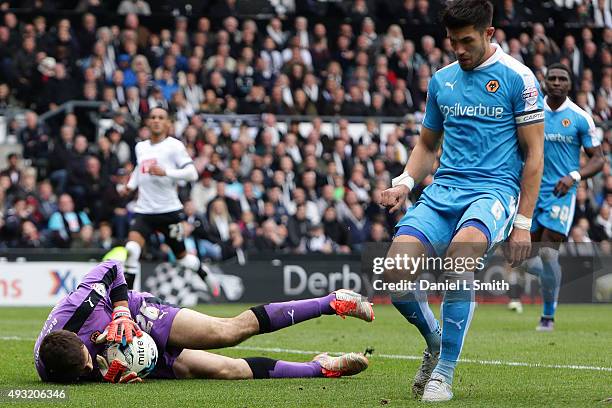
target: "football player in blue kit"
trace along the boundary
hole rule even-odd
[[[538,82],[531,71],[490,41],[495,30],[492,26],[493,5],[487,0],[458,0],[448,3],[441,17],[458,61],[437,71],[429,83],[426,111],[420,136],[403,174],[394,179],[391,187],[381,194],[381,203],[394,211],[401,209],[410,190],[432,172],[440,143],[443,151],[432,184],[426,188],[417,202],[397,224],[395,237],[386,257],[407,256],[416,258],[424,255],[439,256],[454,260],[483,258],[497,243],[508,240],[506,257],[516,266],[529,256],[531,219],[537,199],[543,168],[544,120],[543,103]],[[442,328],[435,318],[424,293],[419,291],[393,292],[392,298],[394,305],[407,320],[417,327],[427,344],[422,363],[413,382],[413,392],[424,401],[447,401],[454,397],[451,388],[455,369],[475,307],[473,285],[474,268],[467,271],[456,269],[445,270],[446,278],[469,282],[456,289],[446,290],[441,308]],[[396,267],[385,272],[385,279],[390,283],[416,279],[417,274]]]
[[[545,90],[547,95],[544,101],[545,117],[545,135],[544,154],[545,162],[539,198],[534,212],[532,227],[532,242],[542,242],[539,250],[534,249],[531,257],[521,265],[522,269],[539,277],[543,302],[543,310],[540,321],[536,329],[540,331],[552,331],[554,327],[554,318],[561,279],[561,267],[559,263],[559,245],[567,239],[573,221],[577,186],[582,180],[593,176],[602,170],[605,161],[593,120],[590,115],[570,100],[568,96],[572,86],[571,72],[565,65],[558,63],[549,65],[545,79]],[[584,167],[580,168],[581,147],[589,158]]]

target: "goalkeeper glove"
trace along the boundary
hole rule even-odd
[[[114,308],[112,315],[112,320],[105,329],[103,333],[99,335],[96,341],[97,345],[106,342],[104,341],[121,343],[123,335],[125,335],[127,343],[132,343],[134,333],[138,337],[142,337],[142,332],[137,323],[132,320],[129,308],[123,306],[119,306]]]
[[[111,383],[126,383],[143,382],[142,378],[138,377],[137,373],[129,370],[127,363],[124,362],[118,359],[114,359],[109,365],[106,359],[99,355],[96,358],[99,368],[104,380]]]

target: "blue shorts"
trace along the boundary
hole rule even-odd
[[[540,229],[545,228],[563,235],[567,238],[573,221],[575,209],[575,191],[572,191],[560,197],[555,196],[552,192],[541,193],[538,199],[534,212],[531,231],[534,232]]]
[[[442,256],[446,251],[452,239],[459,229],[468,223],[477,227],[488,237],[489,250],[498,243],[504,241],[509,235],[516,212],[517,198],[506,193],[498,191],[478,191],[441,185],[434,183],[426,188],[418,201],[410,208],[396,226],[396,235],[413,235],[418,237],[422,242],[424,237],[428,242],[423,242],[427,247],[433,249],[436,255]]]

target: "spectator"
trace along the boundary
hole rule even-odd
[[[367,242],[370,232],[370,223],[365,216],[363,208],[359,203],[353,203],[350,208],[350,212],[347,218],[346,223],[349,230],[350,237],[351,249],[355,251],[362,251],[363,245]]]
[[[335,248],[333,242],[325,233],[323,225],[319,224],[316,224],[309,227],[308,232],[308,236],[304,238],[303,246],[305,252],[314,253],[320,253],[329,254],[333,252]]]
[[[325,210],[323,217],[323,224],[325,235],[330,238],[337,247],[339,252],[346,253],[350,252],[349,243],[350,245],[350,240],[348,228],[344,223],[338,220],[336,210],[332,205]]]
[[[20,130],[18,138],[24,148],[23,154],[25,159],[31,159],[39,171],[46,168],[48,164],[48,157],[50,148],[48,131],[45,126],[38,121],[38,115],[32,111],[27,111],[25,115],[25,122],[26,126]],[[46,175],[46,170],[41,176],[43,179]]]
[[[307,236],[312,224],[310,222],[306,217],[306,206],[303,204],[298,204],[294,215],[290,217],[287,225],[288,237],[288,243],[290,247],[297,249],[303,243],[302,238]]]
[[[117,14],[123,15],[133,13],[140,15],[147,15],[145,16],[151,15],[151,9],[149,5],[146,1],[142,0],[122,0],[117,10]]]
[[[53,214],[50,218],[48,227],[51,233],[50,237],[54,246],[62,248],[67,248],[72,245],[72,241],[80,237],[83,230],[86,230],[85,234],[85,238],[90,238],[93,227],[87,214],[82,211],[75,211],[73,199],[69,194],[61,194],[58,200],[58,211]]]
[[[7,176],[10,182],[9,190],[12,191],[16,190],[21,178],[21,170],[19,167],[19,156],[15,153],[8,153],[7,158],[8,166],[4,169],[0,171],[0,176]]]
[[[131,198],[122,193],[123,192],[131,174],[125,168],[121,167],[110,177],[110,183],[106,183],[106,188],[104,192],[104,205],[99,209],[100,213],[100,219],[111,223],[114,236],[118,239],[123,239],[127,237],[130,219],[128,208]]]
[[[12,172],[0,176],[1,229],[11,240],[2,240],[0,246],[16,245],[31,236],[35,245],[53,245],[46,222],[56,210],[54,193],[71,192],[79,207],[85,207],[106,234],[84,232],[74,244],[86,247],[109,246],[109,224],[116,239],[127,234],[132,197],[122,197],[116,189],[128,180],[135,143],[150,137],[145,118],[151,106],[163,106],[173,114],[173,135],[184,142],[203,176],[201,182],[181,186],[181,199],[193,198],[196,216],[202,217],[207,239],[219,246],[215,259],[244,255],[244,251],[266,248],[283,251],[327,250],[329,237],[333,253],[359,249],[368,239],[378,241],[392,235],[396,219],[375,203],[382,192],[403,169],[420,132],[430,78],[436,71],[455,60],[450,41],[434,31],[418,37],[410,27],[434,23],[438,3],[425,0],[409,0],[387,4],[360,0],[333,7],[352,20],[330,24],[326,18],[316,23],[307,16],[284,21],[283,13],[291,13],[293,1],[274,2],[278,14],[260,31],[254,21],[237,19],[237,1],[222,0],[195,12],[208,14],[189,25],[186,17],[149,29],[137,13],[151,11],[150,2],[128,0],[117,2],[125,16],[121,22],[110,19],[111,4],[78,5],[82,17],[76,30],[60,9],[52,28],[44,17],[35,17],[31,24],[22,19],[23,13],[6,12],[0,37],[0,109],[21,105],[41,113],[70,99],[104,102],[100,109],[78,108],[64,118],[40,122],[35,112],[26,112],[23,128],[19,117],[8,124],[8,141],[14,136],[23,147],[23,156],[37,170],[26,170],[16,184]],[[495,42],[516,59],[527,64],[541,81],[549,64],[560,61],[574,72],[575,102],[593,116],[606,154],[611,157],[612,132],[604,129],[612,114],[612,33],[608,1],[572,2],[566,12],[554,13],[537,3],[498,1]],[[575,221],[592,241],[606,238],[606,208],[612,206],[612,178],[608,164],[601,175],[578,188]],[[216,199],[225,204],[230,220],[222,224],[224,239],[207,236],[211,203]],[[378,118],[392,116],[400,118],[395,125],[370,121],[363,123],[345,121],[344,116],[369,116]],[[552,21],[557,28],[576,26],[564,34],[562,50],[545,31]],[[308,225],[323,223],[324,231],[292,228],[303,206]],[[311,121],[277,120],[275,114],[310,115]],[[226,118],[221,122],[207,114],[255,114],[247,119]],[[410,200],[415,201],[432,178],[430,174],[411,193]],[[321,120],[318,115],[337,116],[335,121]],[[17,213],[24,215],[37,229],[24,222]],[[90,144],[82,150],[82,135]],[[10,213],[10,228],[6,228],[6,215]],[[103,137],[97,134],[98,128],[106,130]],[[110,126],[101,120],[111,118]]]
[[[262,223],[261,231],[255,240],[255,246],[258,251],[264,252],[277,251],[285,249],[287,236],[287,231],[284,226],[280,226],[272,219],[268,219]]]
[[[120,243],[113,237],[112,226],[107,222],[104,221],[99,224],[99,230],[98,237],[96,241],[96,246],[106,251],[109,251]]]
[[[46,238],[40,232],[36,226],[32,221],[27,220],[22,222],[21,227],[21,235],[19,240],[16,246],[18,248],[43,248],[47,246]]]
[[[87,139],[82,135],[78,135],[75,139],[72,154],[67,164],[68,182],[68,191],[74,199],[76,207],[80,209],[84,208],[86,194],[88,186],[87,163],[88,152],[89,148]]]
[[[194,204],[197,212],[205,214],[209,204],[217,195],[217,182],[212,177],[212,173],[206,171],[201,174],[199,183],[195,184],[191,191],[191,200]]]

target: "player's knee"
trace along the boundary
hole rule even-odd
[[[238,317],[227,319],[222,330],[223,343],[231,345],[236,345],[240,343],[245,340],[252,335],[247,325]]]
[[[544,262],[554,262],[558,260],[559,255],[559,251],[553,248],[547,247],[541,247],[539,251],[540,256]]]
[[[420,271],[416,270],[410,270],[402,266],[406,264],[403,260],[409,258],[416,258],[422,256],[426,251],[424,245],[419,238],[411,235],[401,235],[394,238],[393,242],[386,255],[386,259],[384,259],[383,277],[386,282],[399,282],[403,280],[413,280]],[[388,260],[393,260],[392,262]]]
[[[132,264],[138,262],[139,259],[142,251],[141,247],[137,242],[133,241],[128,241],[125,246],[126,250],[127,250],[128,254],[126,261],[126,264]]]
[[[177,263],[182,266],[193,271],[197,271],[200,267],[200,261],[197,256],[196,256],[192,254],[186,254],[184,257],[177,260]]]
[[[476,260],[479,257],[483,256],[487,250],[487,238],[482,231],[474,227],[468,227],[462,229],[453,239],[453,240],[447,251],[446,256],[449,258],[457,259],[459,258]]]
[[[233,359],[224,364],[220,369],[215,376],[218,379],[230,380],[247,379],[252,378],[251,373],[247,370],[248,366],[243,359]]]
[[[137,231],[130,231],[128,234],[128,239],[127,237],[128,242],[133,241],[142,247],[145,245],[145,239],[143,235]]]

